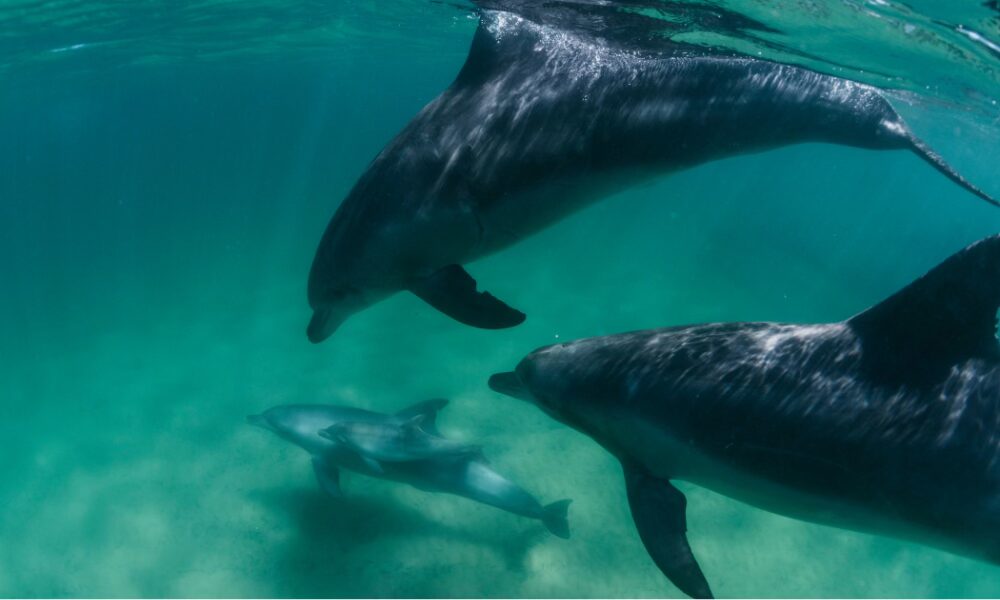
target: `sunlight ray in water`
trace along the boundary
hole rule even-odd
[[[538,346],[633,331],[700,323],[761,322],[835,325],[771,326],[746,337],[756,362],[712,362],[718,380],[748,366],[781,371],[783,362],[846,330],[840,322],[890,296],[960,248],[1000,231],[1000,212],[955,184],[962,177],[988,194],[1000,195],[1000,6],[981,0],[670,0],[228,1],[11,0],[0,3],[0,376],[5,385],[0,405],[0,596],[369,597],[679,597],[656,565],[633,526],[619,463],[598,444],[533,407],[513,365]],[[1000,568],[923,545],[788,519],[683,481],[689,541],[718,596],[801,597],[1000,597]],[[318,346],[307,339],[309,269],[329,221],[367,171],[379,173],[366,202],[416,206],[412,223],[439,216],[417,200],[450,190],[462,210],[450,213],[471,249],[431,275],[416,268],[449,236],[419,238],[394,258],[413,275],[362,299],[380,254],[353,252],[355,280],[332,290],[348,299],[335,334]],[[330,435],[371,455],[352,472],[321,478],[327,494],[301,451],[244,421],[274,406],[328,404],[390,414],[433,397],[450,400],[435,423],[420,419],[387,431],[350,427]],[[479,466],[477,492],[505,480],[522,513],[389,480],[382,464],[427,457]],[[528,75],[486,68],[464,73],[465,92],[434,100],[457,80],[483,13],[493,15],[493,43],[519,44]],[[887,354],[900,360],[922,351],[945,323],[955,323],[955,281],[947,281],[947,301],[901,332],[916,341]],[[942,439],[997,426],[995,413],[961,422],[967,402],[942,402]],[[535,228],[466,203],[501,189],[524,201],[515,217],[540,209]],[[642,161],[646,152],[673,159],[619,180],[545,176]],[[753,102],[783,94],[814,109],[718,123]],[[667,141],[626,135],[692,118],[706,119],[679,151]],[[336,227],[399,240],[409,229],[378,226],[360,211]],[[949,393],[965,393],[981,381],[972,368],[949,371]],[[853,382],[819,373],[811,382],[818,389],[845,389]],[[670,82],[672,105],[647,92],[657,75]],[[732,77],[700,79],[706,55]],[[803,114],[815,129],[767,126]],[[831,360],[856,360],[859,348],[848,343]],[[588,194],[606,199],[581,207],[570,202]],[[639,390],[645,378],[624,377],[624,389]],[[407,125],[433,100],[420,127]],[[405,172],[400,156],[426,167]],[[683,95],[701,84],[711,97]],[[600,121],[612,109],[629,118]],[[942,362],[920,375],[939,376]]]

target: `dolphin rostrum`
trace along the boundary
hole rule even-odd
[[[676,586],[693,597],[712,595],[686,539],[685,498],[670,480],[685,480],[770,511],[807,521],[904,538],[1000,565],[1000,348],[995,333],[1000,294],[1000,235],[970,245],[883,302],[845,321],[825,324],[725,323],[666,328],[586,339],[537,349],[521,361],[514,372],[495,374],[489,381],[494,390],[533,402],[552,417],[592,437],[622,462],[630,507],[640,537],[655,563]]]
[[[437,399],[419,403],[390,415],[349,407],[313,404],[285,405],[273,407],[260,414],[246,417],[249,423],[263,428],[304,449],[311,455],[314,473],[321,488],[335,498],[341,495],[340,470],[344,469],[383,479],[406,483],[423,490],[456,494],[522,516],[540,520],[551,533],[562,538],[569,538],[567,510],[571,500],[562,500],[543,506],[530,494],[495,471],[477,448],[447,440],[437,434],[435,419],[437,412],[447,404],[446,400]]]
[[[506,247],[604,197],[657,176],[718,159],[805,142],[824,142],[864,148],[910,150],[966,190],[996,205],[993,199],[967,181],[917,137],[877,88],[824,74],[755,58],[681,52],[649,54],[615,47],[504,11],[483,10],[466,62],[454,82],[425,108],[377,155],[336,211],[319,244],[309,275],[308,298],[314,313],[306,332],[313,343],[327,339],[348,316],[405,289],[455,320],[480,328],[507,328],[523,322],[524,314],[482,290],[461,265]]]

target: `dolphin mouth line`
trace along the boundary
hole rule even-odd
[[[532,397],[530,393],[526,387],[515,372],[503,372],[494,374],[489,379],[488,384],[491,389],[499,393],[526,401],[531,401]]]

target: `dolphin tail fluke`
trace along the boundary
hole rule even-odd
[[[568,508],[572,501],[571,499],[563,499],[547,505],[543,507],[542,521],[545,527],[555,536],[565,539],[569,539],[570,533],[568,518]]]
[[[1000,207],[1000,203],[995,199],[971,183],[960,174],[951,166],[935,151],[930,146],[914,135],[908,135],[911,150],[941,173],[957,184],[978,197],[995,206]]]

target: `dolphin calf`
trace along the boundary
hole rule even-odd
[[[562,538],[569,538],[567,511],[571,500],[562,500],[543,506],[530,494],[495,471],[477,448],[441,438],[437,433],[435,419],[437,412],[447,404],[446,400],[436,399],[419,403],[390,415],[349,407],[313,404],[275,406],[260,414],[247,416],[248,423],[261,427],[302,448],[310,454],[315,475],[321,488],[334,497],[342,495],[339,472],[344,469],[383,479],[406,483],[423,490],[454,494],[522,516],[540,520],[551,533]]]
[[[677,587],[692,597],[708,597],[712,594],[686,540],[685,498],[670,480],[685,480],[764,509],[803,520],[913,540],[1000,565],[1000,349],[995,334],[997,308],[1000,304],[1000,235],[973,244],[879,304],[843,322],[809,325],[766,323],[720,323],[660,329],[586,339],[537,349],[521,361],[514,372],[495,374],[489,381],[494,390],[533,402],[550,416],[588,435],[621,460],[628,500],[639,535],[654,562]]]
[[[649,55],[613,47],[503,11],[483,10],[466,62],[454,82],[425,108],[377,155],[336,211],[319,244],[309,275],[308,298],[314,312],[306,333],[316,343],[328,338],[348,316],[405,289],[459,322],[481,328],[505,328],[519,324],[526,316],[483,290],[461,265],[504,248],[604,197],[661,174],[728,157],[803,142],[825,142],[872,149],[909,149],[956,183],[991,203],[997,203],[962,177],[910,131],[905,122],[876,88],[804,69],[753,58],[678,53]]]

